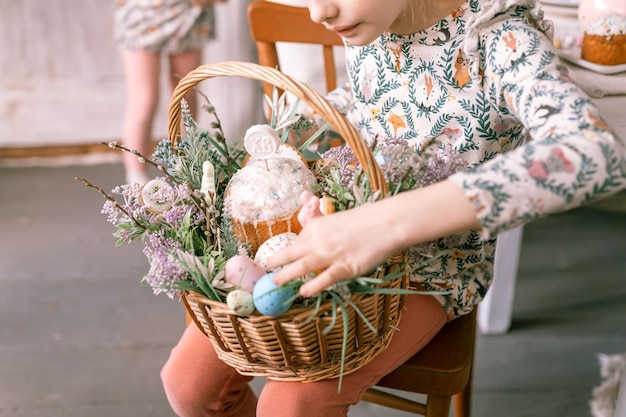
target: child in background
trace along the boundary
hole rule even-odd
[[[456,150],[465,162],[465,169],[436,184],[334,214],[313,219],[302,231],[295,244],[269,259],[270,267],[284,266],[274,277],[281,284],[315,271],[324,271],[301,287],[302,296],[310,296],[339,281],[366,273],[396,251],[433,240],[438,258],[411,280],[426,290],[447,290],[447,294],[408,295],[398,328],[389,347],[361,369],[344,376],[341,392],[337,393],[337,379],[310,383],[267,381],[258,400],[247,385],[251,378],[240,375],[219,360],[208,339],[192,324],[186,330],[163,369],[162,378],[171,405],[179,416],[299,417],[346,416],[350,405],[358,403],[364,391],[425,346],[447,322],[470,312],[483,299],[492,281],[495,239],[499,232],[548,215],[577,207],[624,189],[626,182],[624,146],[599,115],[592,101],[568,77],[553,49],[550,22],[543,21],[539,3],[532,0],[307,0],[311,18],[344,37],[352,106],[346,114],[367,142],[379,137],[405,138],[416,150],[436,142],[443,153]]]
[[[122,144],[149,157],[152,151],[151,143],[154,118],[159,101],[159,95],[161,54],[166,54],[169,62],[169,84],[172,91],[181,77],[201,65],[203,47],[214,35],[214,13],[212,3],[222,0],[118,0],[114,17],[114,32],[115,40],[121,49],[125,76],[126,94],[122,139]],[[124,152],[123,157],[127,183],[145,183],[148,179],[146,165],[139,162],[136,156]],[[186,98],[193,115],[197,107],[195,94],[189,94]]]

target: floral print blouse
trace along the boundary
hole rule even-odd
[[[157,53],[163,52],[173,54],[202,49],[207,42],[214,38],[214,10],[212,1],[204,0],[117,0],[114,15],[114,39],[120,48],[132,50],[142,50]]]
[[[443,255],[413,278],[430,290],[445,291],[447,295],[437,295],[451,319],[469,312],[485,295],[492,281],[495,239],[499,232],[544,216],[576,207],[623,189],[626,183],[626,167],[623,145],[603,120],[591,100],[571,82],[553,49],[550,23],[542,20],[542,13],[533,0],[486,1],[470,0],[445,19],[424,31],[404,36],[386,33],[373,43],[362,47],[346,46],[346,59],[351,89],[333,92],[328,98],[340,108],[352,102],[346,115],[367,141],[379,136],[406,138],[416,149],[434,142],[441,152],[452,149],[460,153],[466,163],[466,169],[450,177],[464,192],[473,205],[482,230],[438,239],[435,250]]]

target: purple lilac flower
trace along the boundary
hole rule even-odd
[[[106,200],[100,213],[107,215],[107,222],[108,222],[114,225],[121,223],[126,216],[118,209],[112,201]]]
[[[143,251],[149,262],[150,267],[148,273],[144,276],[143,281],[149,284],[153,289],[154,294],[166,293],[171,299],[175,297],[178,291],[175,284],[178,281],[183,280],[188,278],[188,274],[174,257],[169,254],[182,247],[181,243],[169,237],[163,237],[162,231],[149,235]]]
[[[180,225],[183,221],[188,212],[193,210],[195,206],[191,206],[187,204],[180,204],[173,207],[167,211],[162,214],[163,220],[167,223],[173,226]]]
[[[397,145],[408,147],[408,141],[405,139],[397,137],[377,137],[376,142],[376,147],[381,147]]]
[[[345,187],[350,187],[354,179],[355,169],[354,163],[357,159],[352,149],[348,146],[332,147],[321,155],[322,159],[330,163],[335,165],[337,171],[339,176],[341,185]]]
[[[416,185],[419,187],[424,187],[441,181],[445,179],[461,169],[466,165],[458,153],[447,153],[445,154],[437,152],[427,159],[424,167],[416,172]]]
[[[393,184],[398,184],[404,182],[411,174],[415,168],[418,161],[418,155],[406,142],[403,144],[396,144],[381,146],[376,152],[376,159],[388,183]]]

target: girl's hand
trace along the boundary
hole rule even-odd
[[[312,272],[320,271],[318,275],[300,288],[300,295],[307,297],[312,296],[338,282],[364,274],[383,262],[394,251],[396,244],[394,237],[385,231],[382,223],[370,221],[375,217],[376,206],[372,204],[355,209],[312,219],[302,231],[294,244],[268,259],[268,265],[272,268],[283,265],[282,269],[275,274],[276,284],[283,284]]]
[[[338,282],[363,275],[382,263],[391,255],[401,249],[451,234],[480,228],[474,209],[461,190],[448,179],[434,185],[406,192],[352,209],[312,219],[304,228],[294,243],[268,259],[268,267],[273,268],[283,266],[275,275],[274,281],[279,285],[312,273],[320,273],[300,287],[300,295],[307,297],[312,296]]]

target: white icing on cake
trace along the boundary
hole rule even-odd
[[[225,210],[233,218],[245,223],[255,224],[291,216],[301,208],[300,196],[304,190],[312,192],[316,181],[314,175],[302,161],[298,161],[288,158],[268,158],[270,159],[250,161],[232,177],[226,191],[225,198]]]
[[[594,22],[587,28],[587,33],[593,35],[607,36],[612,35],[621,35],[626,34],[626,17],[615,13],[606,15]]]

